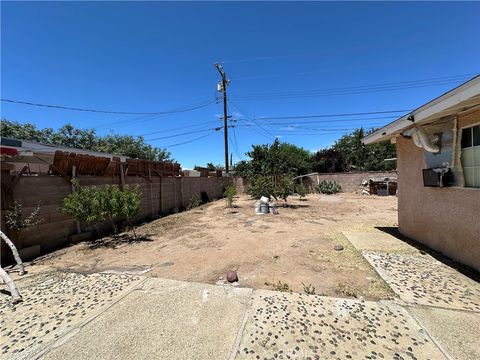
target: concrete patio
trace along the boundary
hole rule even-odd
[[[129,273],[90,273],[66,272],[50,268],[33,266],[27,276],[15,277],[26,301],[13,307],[7,294],[0,294],[1,359],[294,359],[480,359],[480,284],[429,255],[404,243],[389,234],[375,230],[369,233],[344,233],[399,296],[395,300],[377,302],[284,292],[168,280]],[[385,242],[395,251],[385,252]]]

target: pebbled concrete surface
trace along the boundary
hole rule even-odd
[[[414,319],[401,307],[392,303],[380,303],[346,299],[339,299],[319,296],[256,290],[254,295],[249,320],[246,325],[241,343],[237,353],[237,359],[445,359],[444,355]]]
[[[480,284],[428,255],[414,256],[410,255],[375,252],[362,252],[365,257],[380,275],[403,301],[412,304],[480,312]]]
[[[140,277],[99,274],[93,274],[89,275],[51,271],[15,279],[24,299],[22,303],[12,306],[10,295],[0,295],[0,359],[30,359],[53,342],[67,333],[83,322],[110,305],[119,297],[140,281]]]

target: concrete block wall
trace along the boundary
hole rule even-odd
[[[76,221],[60,212],[63,200],[71,191],[71,184],[60,176],[24,176],[12,187],[11,194],[12,201],[17,201],[23,205],[24,213],[29,215],[40,201],[41,203],[39,218],[43,219],[42,223],[34,227],[24,230],[20,239],[13,239],[19,249],[40,245],[42,254],[69,243],[70,236],[77,233]],[[140,214],[135,221],[142,221],[171,213],[175,209],[181,209],[187,207],[191,200],[196,196],[200,197],[201,192],[206,192],[210,200],[221,198],[225,188],[231,180],[227,178],[194,178],[154,177],[150,179],[141,177],[127,176],[124,183],[132,187],[138,184],[142,192]],[[101,186],[107,184],[121,185],[118,177],[110,177],[80,176],[78,180],[82,186]],[[98,226],[104,230],[108,229],[109,224],[105,223]],[[1,258],[5,259],[5,251],[2,251]],[[82,223],[82,230],[87,229],[86,225]],[[2,224],[2,229],[5,230],[5,224]]]
[[[373,171],[371,172],[363,172],[341,173],[324,173],[314,174],[304,178],[304,184],[312,189],[324,180],[329,181],[335,181],[341,185],[343,192],[356,192],[364,179],[375,178],[381,178],[385,177],[396,178],[398,173],[395,171],[389,171],[385,172],[381,171]]]

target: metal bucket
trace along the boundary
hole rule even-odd
[[[267,204],[265,203],[261,203],[260,206],[260,213],[265,214],[269,213],[269,206],[268,202]]]

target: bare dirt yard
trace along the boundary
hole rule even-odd
[[[397,225],[397,198],[370,196],[343,193],[338,195],[308,195],[306,200],[302,201],[294,197],[289,198],[289,207],[279,207],[279,214],[256,215],[253,206],[253,201],[245,195],[236,198],[234,209],[228,210],[224,199],[191,210],[161,218],[138,227],[136,232],[143,240],[131,241],[125,237],[103,239],[74,245],[37,260],[36,264],[84,272],[121,271],[132,269],[153,268],[144,275],[172,279],[201,282],[214,284],[225,279],[227,270],[236,270],[239,277],[239,286],[256,288],[310,292],[314,289],[315,294],[345,297],[360,297],[373,300],[391,298],[393,293],[358,251],[350,244],[340,231],[374,231],[375,227],[388,227]],[[340,251],[333,250],[338,243],[345,248]]]

